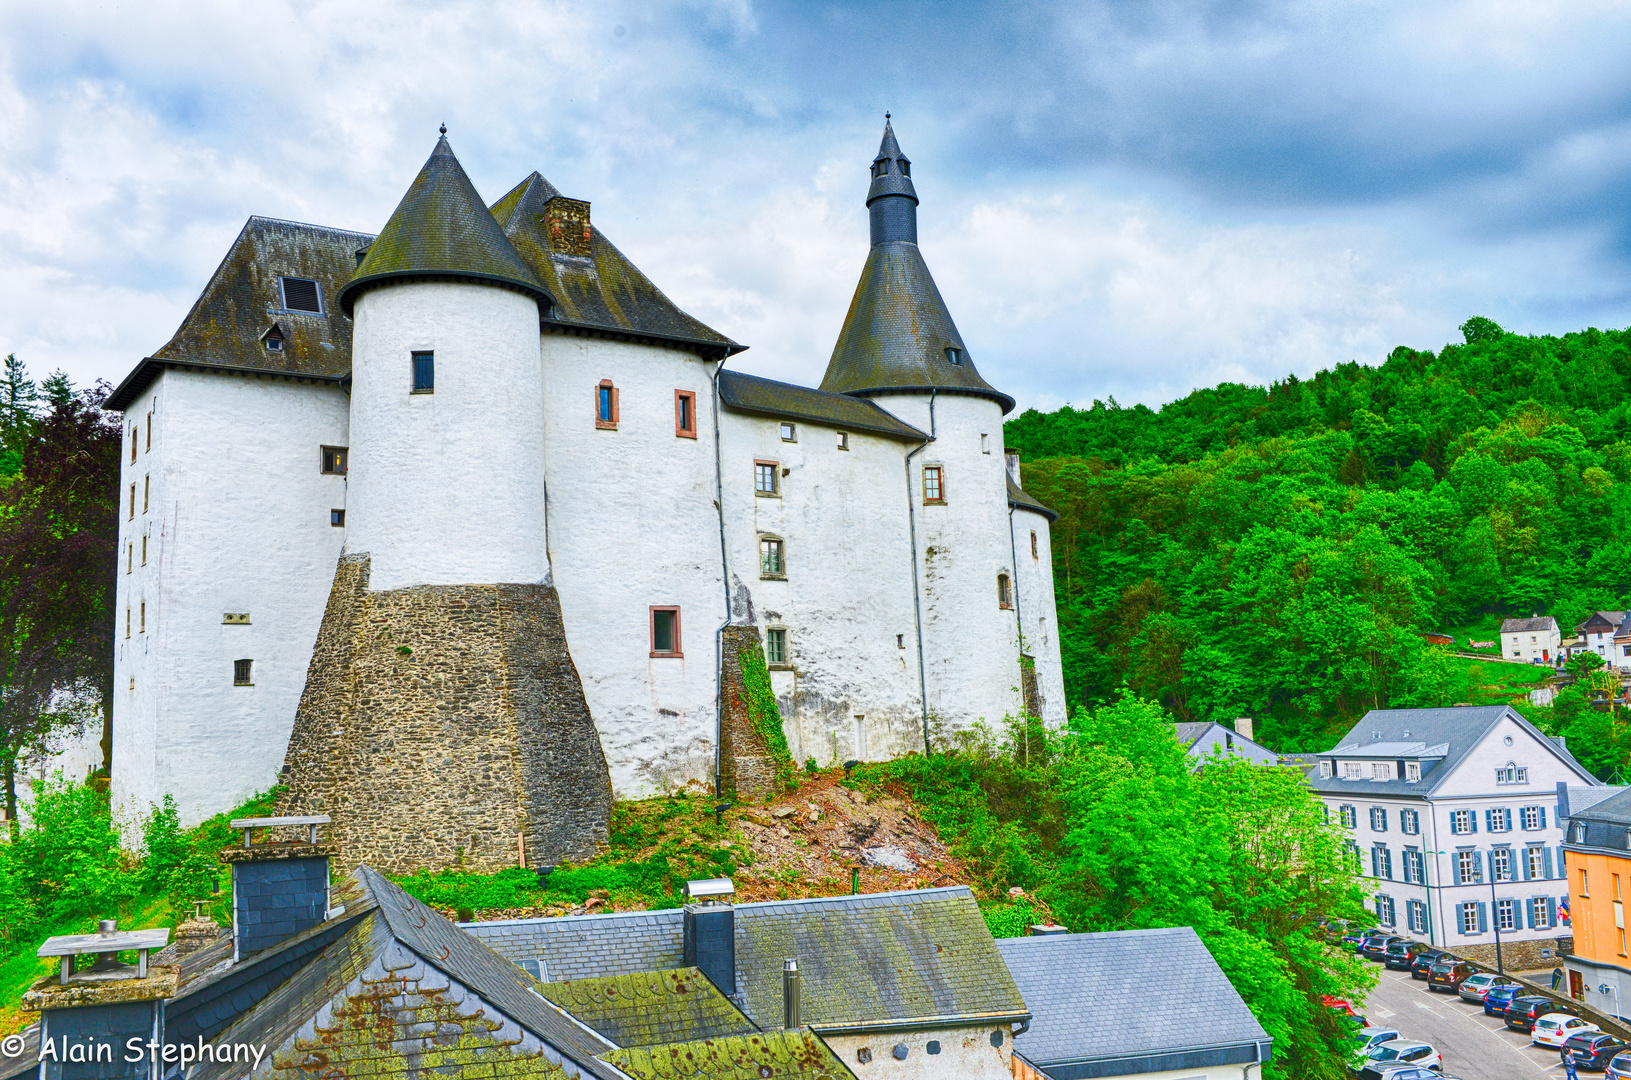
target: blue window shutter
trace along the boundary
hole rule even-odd
[[[1557,877],[1562,878],[1567,878],[1566,868],[1565,853],[1564,847],[1560,845],[1556,848],[1557,854]]]
[[[1544,850],[1543,860],[1544,866],[1544,874],[1545,878],[1550,879],[1554,877],[1553,870],[1552,849],[1549,847]]]
[[[1473,852],[1474,872],[1474,882],[1482,882],[1485,880],[1484,875],[1484,861],[1482,852]]]
[[[1494,815],[1495,811],[1492,809],[1485,809],[1485,825],[1486,831],[1492,832],[1497,831],[1494,821]]]
[[[1376,877],[1380,877],[1380,862],[1379,849],[1373,846],[1372,851],[1372,869],[1371,876]]]
[[[1524,902],[1524,908],[1527,926],[1536,927],[1535,900],[1529,899]]]
[[[1504,826],[1506,831],[1512,831],[1512,812],[1510,808],[1503,808],[1502,812],[1504,821]]]
[[[1453,856],[1451,861],[1453,884],[1458,885],[1463,884],[1461,870],[1461,864],[1458,854]]]
[[[1533,923],[1532,912],[1528,913],[1528,917],[1526,919],[1526,913],[1514,899],[1513,906],[1513,910],[1515,930],[1521,930],[1527,925],[1532,927]]]
[[[1477,815],[1475,811],[1468,814],[1469,831],[1475,834],[1478,830]]]
[[[1528,849],[1515,850],[1515,855],[1519,860],[1521,864],[1522,874],[1522,879],[1526,881],[1532,879],[1531,866],[1530,860],[1528,854]]]
[[[1480,901],[1477,905],[1477,924],[1480,933],[1488,931],[1488,920],[1487,903]]]
[[[1547,814],[1545,806],[1538,808],[1539,818],[1539,828],[1543,830],[1547,828]]]

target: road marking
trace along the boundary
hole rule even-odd
[[[1392,1011],[1388,1010],[1380,1006],[1376,1006],[1372,1011],[1377,1015],[1383,1018],[1389,1018],[1397,1015]]]

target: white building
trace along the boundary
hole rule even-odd
[[[1229,755],[1238,755],[1259,764],[1278,765],[1279,759],[1275,752],[1255,742],[1251,737],[1251,721],[1247,718],[1236,719],[1234,730],[1216,722],[1183,722],[1174,724],[1175,735],[1193,760],[1203,762],[1210,757],[1216,748]]]
[[[1027,711],[1058,724],[1065,715],[1047,530],[1055,515],[1019,489],[1017,461],[1005,461],[1001,423],[1014,402],[982,379],[918,251],[910,164],[887,126],[867,194],[873,245],[820,390],[727,370],[740,345],[680,311],[590,223],[590,204],[564,197],[536,172],[488,208],[442,139],[381,236],[251,217],[173,339],[136,367],[110,398],[125,415],[114,725],[114,801],[136,811],[173,793],[188,825],[276,782],[340,558],[368,555],[371,593],[469,584],[542,583],[556,590],[571,654],[619,797],[636,797],[716,777],[721,633],[726,623],[759,630],[795,759],[879,759],[924,746],[926,732]]]
[[[1327,807],[1331,821],[1352,833],[1353,857],[1375,887],[1372,904],[1380,925],[1435,945],[1493,961],[1497,932],[1508,964],[1549,960],[1557,939],[1570,935],[1559,919],[1567,898],[1557,784],[1598,786],[1597,781],[1571,757],[1561,739],[1548,738],[1511,709],[1499,706],[1371,711],[1332,749],[1321,754],[1308,780]]]
[[[1571,651],[1570,655],[1583,651],[1595,653],[1611,666],[1615,665],[1618,652],[1615,643],[1616,636],[1628,613],[1624,611],[1596,611],[1574,629],[1580,644]]]
[[[1551,616],[1535,616],[1527,619],[1510,619],[1503,621],[1500,634],[1502,657],[1511,660],[1523,660],[1534,663],[1554,663],[1560,656],[1562,638],[1559,626]]]

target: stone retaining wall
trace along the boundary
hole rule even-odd
[[[1566,938],[1513,941],[1502,941],[1500,948],[1501,964],[1508,970],[1534,970],[1544,967],[1561,966],[1564,955],[1572,949],[1572,938]],[[1492,943],[1485,945],[1457,946],[1455,954],[1494,968],[1497,961],[1496,946]]]
[[[754,626],[730,625],[723,632],[720,687],[721,732],[721,792],[739,802],[758,802],[775,794],[778,789],[775,763],[763,738],[754,727],[750,718],[739,655],[742,649],[762,649],[759,629]]]
[[[600,851],[606,840],[612,798],[608,767],[567,644],[557,596],[551,586],[518,584],[425,586],[369,593],[367,554],[341,557],[312,658],[285,761],[280,815],[330,814],[342,874],[363,861],[390,875],[453,866],[486,873],[519,864],[523,847],[528,866],[583,859]]]

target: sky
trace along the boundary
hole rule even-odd
[[[377,233],[428,155],[441,122],[473,182],[490,203],[536,168],[567,195],[592,202],[593,222],[681,307],[749,348],[731,366],[811,386],[820,381],[866,255],[868,169],[889,110],[919,194],[920,245],[980,373],[1028,409],[1108,400],[1157,406],[1220,380],[1260,384],[1354,360],[1377,364],[1397,345],[1438,350],[1474,314],[1533,335],[1631,324],[1631,3],[1306,2],[835,3],[743,0],[435,3],[333,0],[116,4],[0,0],[0,123],[0,353],[15,352],[37,377],[60,367],[78,382],[119,380],[172,335],[247,217],[256,214]]]

